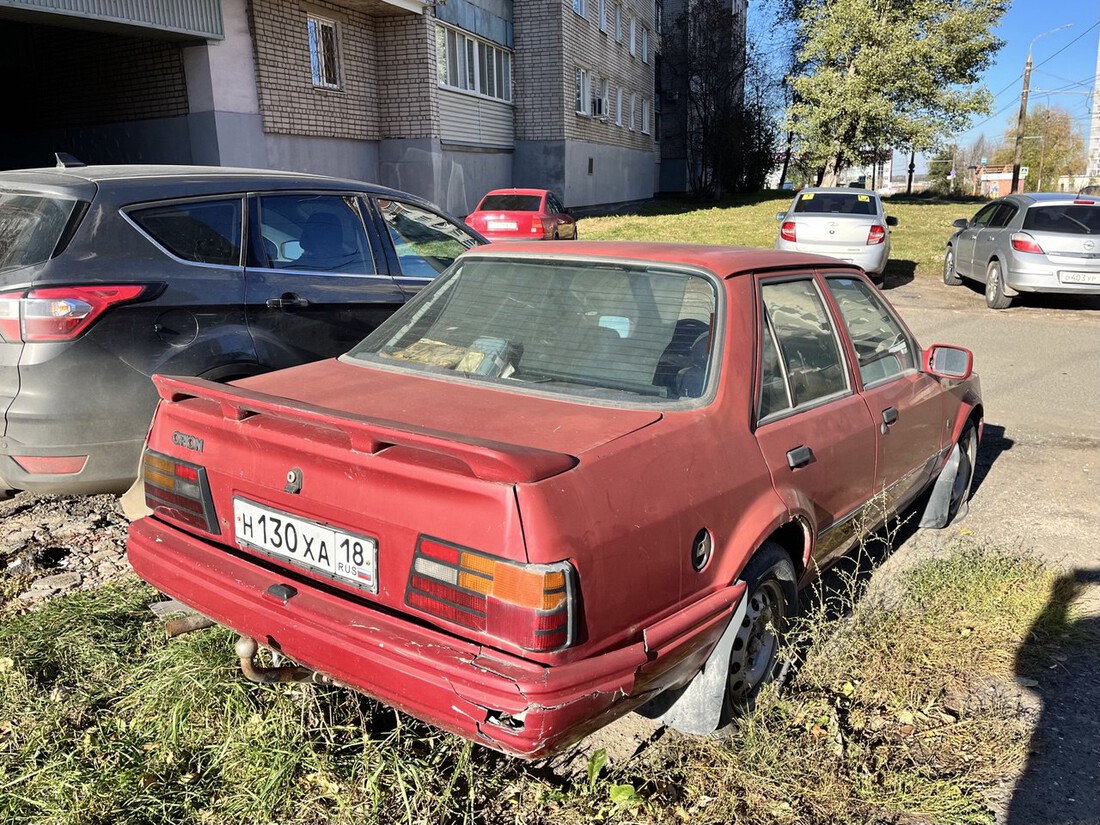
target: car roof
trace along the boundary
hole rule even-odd
[[[1011,200],[1026,205],[1057,204],[1070,204],[1080,201],[1086,203],[1100,203],[1100,196],[1084,195],[1068,192],[1055,193],[1049,192],[1045,193],[1032,193],[1014,194],[1006,196],[1003,200]]]
[[[508,194],[529,195],[535,195],[540,196],[548,194],[550,190],[543,189],[521,188],[503,188],[492,190],[486,193],[486,197],[490,195]]]
[[[464,253],[462,257],[536,258],[540,260],[596,260],[685,266],[706,269],[722,277],[778,269],[822,269],[853,270],[852,265],[830,257],[771,249],[695,244],[622,241],[561,241],[553,243],[550,250],[545,242],[508,242],[476,247]]]
[[[806,187],[798,191],[799,196],[805,193],[819,193],[840,194],[863,195],[870,195],[878,197],[878,193],[873,190],[857,187]]]

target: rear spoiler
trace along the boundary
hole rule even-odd
[[[195,401],[187,406],[191,413],[203,413],[233,422],[240,422],[258,416],[318,429],[319,440],[331,442],[334,429],[346,438],[347,448],[355,452],[376,455],[396,446],[434,455],[462,463],[472,476],[490,482],[533,483],[567,471],[577,465],[579,459],[568,454],[481,439],[472,438],[348,414],[290,399],[223,384],[196,377],[174,377],[153,374],[152,379],[163,402],[173,404]]]

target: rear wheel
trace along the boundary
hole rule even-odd
[[[746,583],[746,612],[731,649],[723,716],[726,723],[741,710],[751,707],[762,688],[777,677],[781,671],[780,648],[797,603],[796,574],[790,558],[784,549],[774,542],[765,542],[747,565],[741,577]]]
[[[943,268],[943,281],[945,285],[954,286],[962,285],[962,280],[957,273],[953,248],[949,246],[946,250],[944,257]]]
[[[1012,298],[1006,295],[1001,264],[997,261],[991,261],[988,266],[986,275],[985,296],[986,303],[989,308],[999,310],[1009,308],[1012,303]]]

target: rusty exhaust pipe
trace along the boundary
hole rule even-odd
[[[253,682],[261,684],[307,682],[326,684],[331,680],[321,674],[300,666],[263,667],[255,663],[255,657],[259,648],[258,643],[252,638],[242,635],[236,643],[235,650],[240,662],[240,667],[245,677]]]
[[[167,638],[173,638],[216,625],[216,621],[197,613],[167,620],[165,624],[165,633]]]

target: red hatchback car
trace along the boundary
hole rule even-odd
[[[832,259],[778,251],[661,244],[494,245],[473,250],[343,357],[223,384],[196,378],[156,378],[161,398],[144,457],[145,495],[153,514],[132,523],[128,555],[143,579],[241,634],[238,650],[246,676],[259,680],[330,678],[449,731],[523,758],[543,757],[636,707],[690,733],[714,730],[773,677],[783,629],[796,608],[798,587],[897,511],[916,502],[923,526],[943,526],[966,508],[984,414],[969,351],[940,344],[924,350],[863,272]],[[305,667],[264,668],[254,660],[257,645],[279,651]]]
[[[492,241],[541,240],[577,240],[577,223],[552,192],[540,189],[501,189],[492,191],[485,195],[474,211],[466,219],[466,223]]]

